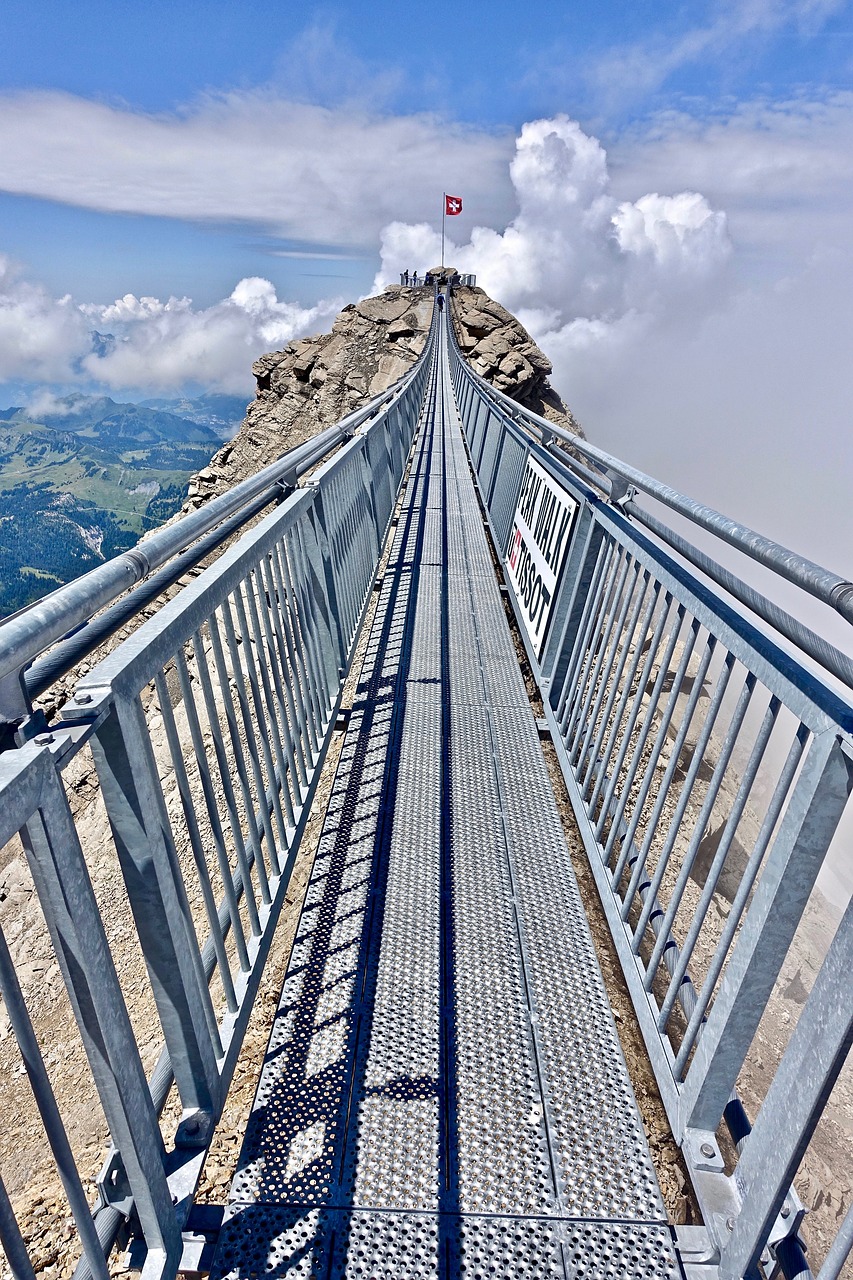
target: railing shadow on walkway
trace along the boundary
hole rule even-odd
[[[267,1255],[271,1275],[291,1272],[303,1259],[321,1272],[359,1248],[350,1224],[357,1205],[355,1159],[361,1103],[388,1101],[398,1112],[422,1103],[441,1117],[438,1167],[442,1216],[439,1222],[440,1275],[451,1277],[449,1258],[458,1252],[445,1236],[459,1207],[453,1172],[456,1164],[453,1080],[444,1060],[436,1074],[399,1076],[370,1084],[369,1057],[379,976],[380,950],[408,687],[438,682],[412,677],[410,669],[424,530],[421,510],[415,505],[401,515],[397,533],[402,554],[386,568],[382,626],[365,659],[366,672],[355,691],[349,724],[357,727],[351,754],[345,760],[345,786],[332,792],[329,813],[318,853],[320,872],[309,887],[310,924],[301,929],[295,945],[310,954],[303,968],[291,961],[287,982],[293,989],[292,1002],[285,995],[275,1019],[287,1029],[279,1035],[274,1024],[260,1087],[264,1102],[252,1112],[231,1198],[247,1193],[261,1199],[232,1206],[221,1250],[220,1269],[227,1270],[233,1238],[245,1259],[246,1236],[257,1236],[261,1253],[277,1235],[287,1240],[279,1266]],[[316,1048],[327,1030],[335,1033],[344,1014],[350,1017],[345,1037],[331,1036],[325,1066]],[[453,1022],[452,978],[445,969],[443,1019]],[[340,913],[341,897],[353,898],[352,911]],[[279,1154],[278,1162],[265,1156],[272,1140]],[[387,656],[392,650],[394,675],[387,675]],[[399,624],[400,606],[405,609],[405,626]],[[364,824],[367,839],[357,834]]]

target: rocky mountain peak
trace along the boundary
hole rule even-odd
[[[192,480],[185,510],[190,510],[271,462],[287,450],[335,422],[396,381],[415,362],[427,338],[433,307],[433,289],[390,286],[383,293],[346,306],[334,321],[331,332],[291,341],[283,350],[263,354],[252,366],[258,392],[237,435],[212,458],[208,468]],[[451,312],[459,345],[478,373],[503,392],[542,415],[580,434],[580,428],[547,379],[552,365],[517,319],[479,287],[456,287]]]

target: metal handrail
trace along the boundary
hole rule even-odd
[[[475,382],[482,397],[492,402],[498,412],[535,437],[564,468],[600,490],[626,514],[636,520],[844,684],[853,689],[853,659],[782,608],[648,512],[634,500],[639,489],[728,543],[749,557],[804,590],[853,623],[853,584],[766,537],[661,483],[534,412],[492,386],[469,365],[456,345],[467,377]],[[591,470],[562,447],[564,443],[583,453],[600,470]]]
[[[850,583],[638,472],[496,391],[472,369],[456,346],[453,378],[472,468],[559,764],[674,1137],[683,1152],[719,1277],[753,1276],[763,1251],[789,1280],[811,1277],[797,1233],[805,1210],[791,1183],[850,1047],[849,971],[853,946],[853,907],[842,922],[751,1130],[735,1091],[738,1077],[853,789],[853,703],[776,642],[782,635],[853,688],[853,662],[638,504],[639,488],[847,615]],[[853,1235],[846,1222],[820,1274],[836,1275]],[[739,1154],[734,1177],[728,1177],[716,1134],[726,1125]],[[718,927],[711,907],[719,892],[731,905]],[[573,456],[576,451],[601,470],[600,479]],[[773,631],[759,629],[752,614],[766,621]]]
[[[42,692],[127,620],[127,609],[117,610],[109,627],[97,626],[72,640],[73,633],[89,626],[95,615],[177,556],[181,562],[174,575],[165,574],[159,586],[160,591],[201,560],[223,539],[238,530],[267,505],[281,497],[282,486],[292,486],[375,415],[405,393],[428,347],[428,343],[412,368],[384,392],[337,423],[286,452],[274,462],[180,520],[159,529],[135,547],[65,585],[0,624],[0,726],[18,723],[31,713],[30,699]],[[35,679],[28,680],[24,672],[52,646],[63,640],[62,653],[41,663]],[[227,521],[231,522],[219,537],[209,537]],[[146,602],[136,599],[132,613]]]
[[[853,625],[853,582],[819,565],[766,536],[661,482],[520,404],[481,378],[466,362],[466,369],[504,412],[545,434],[546,438],[554,437],[574,448],[608,476],[617,476],[627,484],[649,495],[699,526],[719,537],[755,561],[772,570],[823,602]]]

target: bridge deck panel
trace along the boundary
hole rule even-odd
[[[448,381],[438,375],[413,462],[317,855],[222,1234],[216,1274],[221,1277],[477,1276],[526,1277],[678,1277],[681,1273],[580,900],[535,724],[503,610]]]

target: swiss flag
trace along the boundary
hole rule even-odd
[[[445,194],[445,214],[451,216],[461,214],[462,208],[462,198]]]

